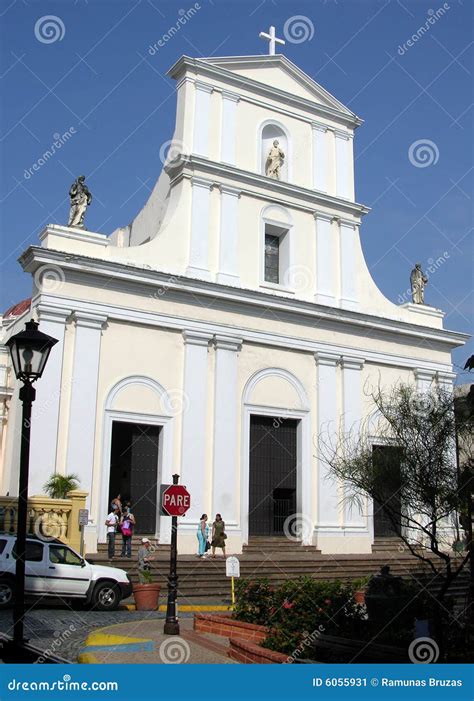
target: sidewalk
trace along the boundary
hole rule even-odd
[[[227,657],[228,639],[220,636],[198,633],[193,630],[193,617],[179,619],[181,636],[171,636],[163,634],[164,619],[158,619],[137,621],[112,625],[94,631],[88,636],[78,657],[78,662],[85,664],[230,664],[237,664]]]

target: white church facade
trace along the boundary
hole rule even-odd
[[[19,262],[34,281],[31,308],[4,320],[3,343],[32,316],[40,322],[40,330],[58,339],[38,386],[32,421],[30,494],[39,494],[52,471],[79,475],[81,489],[87,491],[90,519],[85,542],[90,553],[105,539],[104,522],[111,498],[119,492],[134,503],[140,531],[168,541],[171,519],[159,515],[159,487],[177,473],[191,495],[192,508],[180,522],[179,551],[196,552],[199,515],[221,513],[227,526],[229,552],[238,553],[252,535],[281,535],[288,517],[297,513],[305,524],[302,540],[326,553],[370,553],[377,527],[370,498],[362,511],[349,511],[341,502],[342,487],[327,478],[328,468],[318,450],[318,434],[351,428],[374,412],[363,389],[367,384],[389,386],[401,381],[413,382],[422,390],[432,383],[452,384],[451,349],[464,343],[466,335],[443,329],[443,312],[427,305],[393,304],[376,287],[364,261],[359,232],[368,208],[355,200],[353,147],[354,131],[363,121],[282,55],[198,59],[181,57],[168,73],[177,83],[176,125],[167,162],[147,203],[131,223],[110,235],[61,225],[47,225],[37,244],[23,253]],[[21,406],[5,348],[0,348],[1,389],[4,405],[1,444],[0,494],[17,494]],[[277,140],[277,173],[269,171],[268,156]]]

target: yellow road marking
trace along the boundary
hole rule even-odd
[[[178,611],[193,612],[202,612],[225,611],[230,611],[230,605],[178,605]],[[135,611],[136,609],[135,604],[125,604],[126,608],[131,611]],[[160,605],[158,610],[161,612],[166,612],[168,606],[164,605]]]

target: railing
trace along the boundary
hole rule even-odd
[[[28,498],[28,532],[44,539],[57,538],[78,550],[80,545],[79,510],[85,508],[87,492],[75,490],[69,492],[66,499],[51,499],[45,496],[33,496]],[[11,533],[16,533],[17,527],[17,498],[0,496],[0,532]]]

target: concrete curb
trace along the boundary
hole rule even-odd
[[[178,610],[185,612],[212,612],[225,611],[230,612],[232,607],[229,605],[214,605],[210,604],[202,605],[178,605]],[[133,604],[124,604],[125,608],[130,611],[136,611],[136,606]],[[163,604],[156,609],[160,612],[166,612],[167,606]]]

